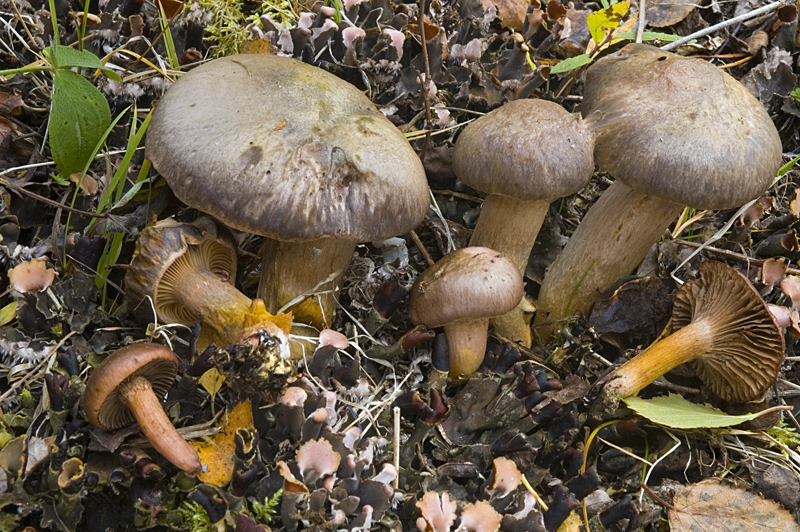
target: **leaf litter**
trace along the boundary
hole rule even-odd
[[[136,236],[151,216],[186,215],[154,175],[132,188],[143,163],[138,151],[125,161],[111,147],[124,147],[128,123],[142,119],[141,111],[126,114],[89,170],[101,192],[77,197],[74,207],[94,213],[112,178],[126,195],[113,213],[125,226],[87,223],[72,215],[67,231],[57,209],[69,193],[70,175],[59,176],[51,166],[22,168],[0,175],[9,182],[0,210],[0,291],[8,287],[5,272],[23,261],[44,258],[59,274],[49,293],[0,295],[3,394],[3,422],[0,434],[0,530],[26,526],[70,530],[96,526],[148,528],[174,526],[188,530],[200,522],[258,527],[322,529],[341,511],[346,529],[379,530],[379,522],[411,531],[424,493],[448,493],[459,515],[479,497],[504,517],[500,530],[555,530],[562,521],[577,530],[581,502],[597,499],[608,489],[614,495],[587,513],[591,526],[656,528],[661,511],[631,502],[643,469],[637,455],[667,456],[653,468],[652,482],[696,480],[715,471],[695,464],[708,462],[769,489],[771,476],[757,475],[752,465],[766,459],[796,476],[799,466],[790,437],[771,449],[759,434],[684,433],[691,446],[670,464],[671,439],[637,417],[601,429],[598,450],[583,448],[587,422],[587,389],[614,360],[655,339],[675,285],[665,274],[680,263],[689,246],[724,223],[726,212],[709,215],[655,248],[650,268],[666,285],[656,291],[648,280],[629,286],[605,303],[619,319],[571,323],[558,347],[530,351],[492,340],[482,376],[440,390],[426,382],[435,374],[436,344],[399,345],[409,326],[402,297],[396,309],[363,330],[374,310],[373,297],[388,280],[407,288],[425,265],[425,252],[435,261],[447,252],[451,238],[461,247],[470,238],[481,195],[460,185],[446,168],[459,125],[509,100],[534,94],[573,108],[580,98],[580,83],[569,82],[570,68],[593,61],[589,51],[608,44],[598,28],[629,34],[636,13],[610,6],[532,2],[500,14],[503,3],[432,2],[425,24],[433,89],[424,97],[417,5],[374,0],[343,5],[341,28],[333,31],[321,6],[293,6],[316,16],[309,39],[284,2],[270,23],[244,3],[238,10],[244,20],[210,19],[221,11],[213,1],[187,4],[184,14],[173,4],[171,34],[175,57],[159,37],[160,15],[150,3],[114,2],[96,8],[100,24],[87,27],[86,49],[123,77],[81,77],[106,95],[114,115],[132,102],[147,110],[178,74],[177,65],[190,65],[226,45],[229,50],[255,35],[263,46],[322,66],[362,88],[406,132],[419,152],[427,147],[426,168],[437,180],[434,196],[442,213],[419,227],[418,241],[405,237],[396,254],[371,243],[360,248],[341,303],[350,314],[332,325],[352,342],[346,351],[311,352],[297,374],[274,379],[266,390],[258,378],[264,360],[240,346],[205,354],[191,352],[192,334],[168,325],[147,330],[131,321],[116,289]],[[170,416],[184,427],[203,426],[247,397],[260,439],[256,459],[231,448],[231,433],[204,429],[209,442],[224,434],[225,455],[234,465],[212,484],[179,478],[128,429],[106,436],[107,447],[99,445],[98,433],[80,425],[80,385],[98,355],[130,341],[146,338],[148,333],[173,345],[196,373],[182,378],[165,403]],[[717,34],[690,46],[695,53],[721,53],[717,63],[748,60],[728,71],[747,79],[784,131],[785,153],[797,151],[798,96],[794,96],[796,11],[764,21],[768,41],[756,47],[754,26],[741,25],[727,42]],[[0,171],[61,159],[83,171],[83,166],[49,150],[43,136],[52,79],[18,75],[0,84]],[[730,240],[701,255],[750,266],[749,276],[757,282],[761,261],[780,256],[796,264],[800,255],[792,238],[800,224],[787,205],[798,185],[794,170],[766,198],[763,213],[738,223]],[[3,35],[18,54],[0,56],[5,69],[34,61],[52,35],[45,5],[6,2],[2,15],[17,32]],[[598,175],[587,189],[552,208],[540,247],[558,248],[609,180]],[[497,455],[512,460],[547,506],[538,506],[532,493],[519,487],[497,500],[484,493]],[[344,458],[336,475],[305,473],[296,466],[297,450],[322,438]],[[751,8],[713,5],[693,12],[663,31],[684,34]],[[277,502],[278,516],[251,516],[262,501],[277,501],[289,475],[313,494],[332,484],[336,493]],[[391,497],[385,491],[394,421],[399,424],[398,442],[409,447]],[[53,472],[70,471],[72,454],[84,461],[86,474],[77,502],[68,483],[53,484]],[[683,393],[700,392],[699,402],[727,408],[706,395],[690,374],[670,375],[663,386]],[[788,361],[785,382],[775,388],[784,402],[796,402],[794,361]],[[119,263],[109,269],[97,265],[116,238]],[[259,241],[251,238],[240,241],[243,262],[257,254]],[[737,525],[764,514],[781,513],[752,502],[751,515],[742,514]],[[206,519],[175,521],[188,501]],[[276,402],[290,385],[306,395],[301,402]],[[366,33],[347,44],[340,33],[349,24]],[[724,507],[700,512],[717,517],[743,496],[737,490]],[[369,355],[393,346],[394,359],[372,361]],[[769,296],[772,304],[792,304],[777,287]],[[60,377],[52,392],[46,391],[45,370]],[[251,263],[241,281],[252,289],[256,269]],[[105,292],[97,289],[95,268],[110,280]],[[394,402],[410,391],[416,410]],[[624,313],[624,301],[632,300],[643,313]],[[426,102],[435,108],[436,121],[423,119]],[[46,207],[14,186],[56,203]],[[73,26],[59,14],[64,40]],[[201,379],[212,367],[226,379]],[[276,462],[283,460],[291,474],[281,475]],[[238,31],[229,42],[221,42],[230,28]],[[390,408],[397,404],[403,412],[394,419]],[[204,34],[202,27],[229,23]],[[230,425],[249,433],[247,422]],[[549,261],[537,255],[542,271]],[[156,43],[148,53],[144,38]],[[728,455],[712,457],[722,447]]]

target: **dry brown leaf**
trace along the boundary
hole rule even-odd
[[[671,532],[691,532],[696,530],[742,532],[795,532],[800,531],[800,526],[795,521],[792,515],[779,504],[743,489],[727,486],[716,480],[710,479],[687,486],[676,494],[673,501],[674,508],[668,512]]]
[[[0,113],[4,114],[19,115],[23,106],[23,101],[19,94],[11,94],[3,92],[0,92]]]

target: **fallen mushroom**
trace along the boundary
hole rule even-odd
[[[468,186],[487,193],[470,245],[487,247],[504,254],[515,263],[523,276],[540,227],[552,201],[577,192],[587,184],[594,170],[592,137],[580,117],[571,114],[555,103],[543,100],[522,99],[514,101],[494,110],[473,122],[458,137],[453,158],[453,172]],[[498,334],[529,347],[532,341],[528,320],[524,320],[521,306],[507,314],[491,320]]]
[[[198,348],[203,349],[211,343],[222,345],[259,342],[259,336],[265,332],[274,336],[280,341],[282,354],[285,358],[289,356],[287,335],[291,324],[291,315],[283,314],[273,315],[266,311],[263,301],[250,299],[232,286],[236,276],[236,249],[227,230],[209,217],[203,217],[190,224],[168,219],[162,220],[145,228],[137,240],[135,252],[125,278],[126,295],[132,312],[144,321],[153,321],[153,310],[161,322],[190,325],[200,321],[204,324],[198,343]]]
[[[517,306],[524,292],[522,277],[516,265],[502,254],[484,247],[469,247],[456,250],[443,258],[420,275],[412,287],[409,305],[410,319],[415,324],[422,324],[429,328],[444,327],[450,353],[449,366],[450,376],[454,378],[473,373],[478,369],[485,355],[489,322],[489,318],[504,314]]]
[[[100,430],[111,431],[124,427],[136,421],[152,446],[170,462],[187,473],[201,472],[202,465],[197,451],[174,428],[159,401],[171,387],[178,371],[178,358],[172,351],[161,345],[152,343],[139,343],[124,347],[112,353],[94,370],[87,381],[84,397],[84,410],[89,422]]]
[[[225,57],[207,63],[182,76],[159,103],[149,127],[146,155],[183,203],[213,215],[232,228],[267,236],[258,295],[273,314],[287,305],[297,321],[321,329],[331,324],[343,276],[358,242],[380,241],[409,231],[421,222],[429,206],[429,194],[423,165],[401,132],[384,117],[361,91],[326,71],[293,59],[264,54]]]
[[[618,280],[631,272],[686,205],[704,209],[735,208],[765,193],[782,162],[781,141],[768,113],[757,99],[737,81],[708,62],[667,53],[648,45],[632,44],[600,60],[588,69],[581,112],[595,135],[595,161],[616,179],[587,213],[558,258],[548,270],[539,293],[534,333],[542,341],[547,341],[556,330],[555,323],[577,311],[586,315],[595,301]]]
[[[608,398],[633,396],[656,379],[681,364],[693,361],[697,373],[712,393],[727,401],[744,402],[760,399],[777,378],[784,356],[784,337],[776,321],[757,291],[744,275],[720,262],[708,261],[701,263],[699,278],[685,283],[675,298],[671,323],[674,332],[613,371],[601,380],[604,396]]]

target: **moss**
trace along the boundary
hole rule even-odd
[[[269,523],[276,513],[276,507],[283,493],[283,489],[279,489],[276,493],[266,499],[265,500],[263,505],[255,501],[252,504],[253,512],[256,520],[264,524],[269,524]]]
[[[258,3],[255,9],[246,8],[245,3],[239,0],[198,0],[199,6],[213,15],[205,27],[205,39],[216,43],[212,53],[214,58],[237,54],[243,45],[251,36],[250,28],[255,26],[264,29],[259,17],[264,14],[270,15],[275,22],[288,27],[298,18],[295,9],[298,5],[289,0],[266,0]]]

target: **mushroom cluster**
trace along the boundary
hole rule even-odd
[[[710,63],[665,52],[648,45],[631,44],[599,60],[588,69],[581,111],[596,139],[594,152],[597,165],[617,179],[590,209],[544,278],[538,298],[535,333],[541,341],[547,341],[556,329],[557,322],[577,311],[587,314],[591,306],[613,283],[632,272],[684,206],[706,209],[731,209],[759,197],[771,184],[782,161],[781,142],[773,122],[761,103],[739,82]]]
[[[524,276],[530,254],[551,201],[577,192],[587,184],[594,171],[593,140],[588,129],[579,116],[570,114],[559,105],[545,100],[525,99],[510,102],[490,112],[468,125],[458,137],[453,158],[453,171],[465,184],[487,194],[476,226],[470,241],[470,246],[481,246],[493,249],[507,256]],[[491,320],[496,333],[529,347],[532,341],[529,320],[523,317],[522,306],[509,313]]]
[[[319,330],[331,324],[343,278],[357,243],[383,240],[411,230],[421,222],[428,209],[429,195],[423,165],[401,132],[358,89],[326,71],[290,58],[262,54],[223,57],[192,70],[178,81],[160,101],[149,127],[146,155],[183,203],[212,215],[230,227],[268,237],[264,247],[261,279],[258,294],[272,313],[291,308],[296,320]]]

